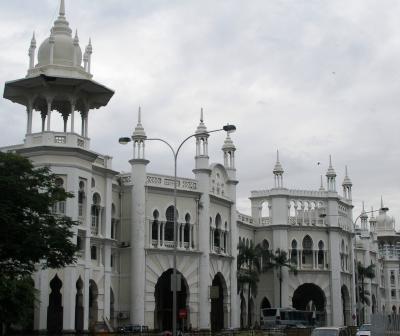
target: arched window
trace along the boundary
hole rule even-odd
[[[298,261],[297,260],[298,255],[297,246],[297,242],[294,238],[291,243],[291,263],[296,264],[297,264]]]
[[[84,181],[80,181],[79,183],[78,200],[78,216],[80,217],[84,217],[84,213],[85,209],[84,208],[85,190],[85,185]]]
[[[166,219],[167,221],[165,225],[165,238],[164,236],[165,241],[174,241],[174,217],[175,215],[174,206],[169,206],[166,211]],[[178,220],[179,216],[178,217],[178,213],[176,210],[176,220]]]
[[[99,232],[100,214],[100,205],[101,199],[99,194],[95,193],[93,196],[91,210],[91,230],[92,234],[96,234],[96,236]]]
[[[302,264],[307,265],[312,265],[313,258],[312,254],[313,244],[311,237],[308,235],[306,235],[303,240],[302,247],[303,247],[302,260]]]
[[[114,203],[112,203],[111,208],[111,237],[112,239],[116,239],[117,235],[117,227],[118,225],[116,217],[116,208]]]
[[[158,218],[159,218],[159,214],[158,210],[154,210],[153,213],[152,231],[152,240],[158,240],[158,227],[159,223]]]
[[[324,261],[324,244],[322,240],[320,240],[318,244],[318,265],[323,267]]]

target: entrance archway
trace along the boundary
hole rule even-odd
[[[89,283],[89,327],[90,329],[94,328],[97,321],[98,315],[98,300],[97,302],[98,294],[98,288],[94,280],[90,280]]]
[[[219,331],[225,327],[224,308],[224,297],[227,293],[226,285],[224,277],[221,273],[217,273],[214,278],[212,282],[211,297],[211,314],[210,318],[211,324],[211,331]]]
[[[84,285],[82,280],[80,276],[76,283],[76,288],[75,309],[75,330],[78,331],[83,331],[84,327],[84,315],[83,294],[83,285]]]
[[[49,297],[49,303],[47,311],[47,329],[49,333],[60,333],[63,328],[63,318],[62,295],[60,291],[62,286],[62,282],[59,278],[57,273],[50,282],[50,286],[51,290]]]
[[[324,293],[322,289],[318,286],[314,284],[310,283],[306,283],[299,286],[295,291],[293,295],[292,302],[293,308],[300,310],[306,310],[310,307],[315,307],[316,313],[316,325],[325,325],[326,321],[326,313],[325,309],[326,305],[326,298]]]
[[[343,317],[343,323],[345,326],[350,325],[351,319],[351,310],[350,297],[348,289],[344,284],[341,288],[342,307]]]
[[[160,276],[155,287],[155,300],[156,304],[155,313],[155,329],[172,331],[172,321],[173,299],[173,293],[171,290],[171,276],[173,272],[173,269],[169,269]],[[187,283],[185,279],[181,273],[177,272],[181,277],[180,291],[177,294],[177,329],[180,330],[186,329],[190,322],[188,321],[189,315],[189,309],[188,305],[189,291]],[[178,318],[178,314],[181,309],[186,309],[187,313],[187,318],[183,324],[183,320]]]

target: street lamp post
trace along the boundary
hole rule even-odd
[[[174,161],[174,189],[173,193],[174,203],[174,238],[173,261],[172,290],[173,294],[173,305],[172,320],[173,332],[172,336],[176,336],[177,334],[177,291],[177,160],[179,152],[185,142],[195,136],[199,136],[221,131],[234,132],[237,128],[233,125],[227,124],[221,128],[213,130],[200,133],[196,133],[192,134],[184,139],[179,145],[175,151],[174,147],[170,143],[165,140],[161,138],[146,138],[146,140],[153,141],[160,141],[166,144],[171,150],[173,155]],[[118,139],[120,144],[126,144],[133,140],[131,137],[122,137]]]
[[[358,219],[360,219],[363,214],[373,213],[379,211],[387,211],[390,209],[387,207],[381,207],[380,209],[368,211],[364,211],[358,215],[354,221],[353,222],[353,233],[352,237],[354,240],[352,246],[352,253],[354,257],[355,262],[356,262],[354,266],[354,263],[352,267],[353,273],[353,288],[354,296],[355,300],[357,298],[358,286],[358,281],[356,278],[356,274],[355,269],[357,266],[357,256],[355,250],[355,230]],[[356,307],[356,310],[353,305],[353,312],[355,311],[356,313],[356,319],[359,315],[359,309],[357,303],[354,303]],[[338,215],[328,215],[325,213],[321,213],[319,217],[324,218],[328,216],[340,216]]]

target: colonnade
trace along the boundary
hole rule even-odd
[[[151,240],[150,245],[154,247],[161,248],[165,247],[170,248],[174,247],[174,240],[166,240],[165,237],[166,227],[169,222],[157,221],[149,221],[149,228],[150,234],[149,236]],[[195,238],[194,240],[195,232],[195,227],[193,223],[187,223],[177,223],[177,248],[183,249],[187,249],[191,250],[195,248]],[[185,228],[188,228],[188,239],[185,240]],[[156,239],[152,239],[155,235]],[[156,231],[154,234],[154,228]],[[156,225],[156,228],[153,227]],[[173,231],[173,224],[172,229]]]

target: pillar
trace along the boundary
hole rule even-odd
[[[145,193],[146,171],[146,166],[150,161],[143,159],[135,158],[129,161],[132,167],[131,174],[132,183],[131,210],[131,222],[130,235],[131,257],[130,271],[131,277],[130,281],[131,287],[130,296],[131,294],[130,307],[130,322],[133,324],[145,325],[144,309],[145,295],[145,209]]]
[[[51,103],[52,103],[49,99],[47,102],[47,131],[50,131],[51,119]]]

